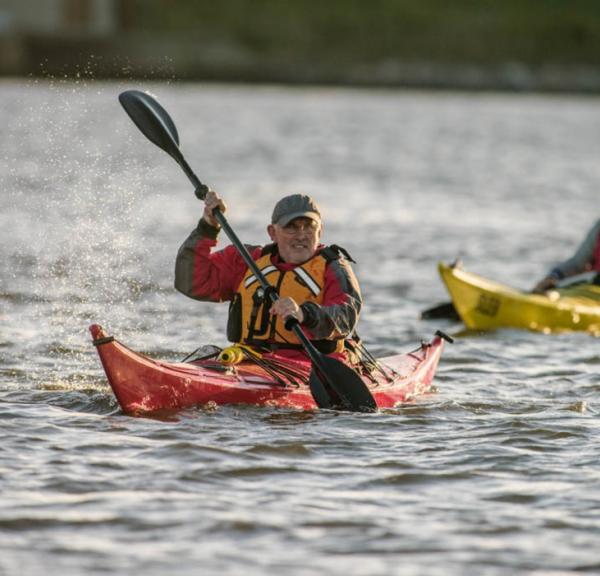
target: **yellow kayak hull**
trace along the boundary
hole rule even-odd
[[[440,262],[439,272],[460,317],[468,328],[476,330],[492,330],[502,328],[517,328],[549,333],[569,331],[587,331],[600,337],[600,286],[589,284],[578,284],[573,286],[550,291],[542,295],[523,292],[466,271],[459,267],[453,267]]]

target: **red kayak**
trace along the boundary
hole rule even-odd
[[[91,325],[90,330],[109,382],[123,411],[128,414],[139,414],[213,403],[218,405],[231,404],[261,405],[314,410],[316,406],[307,383],[311,367],[310,361],[302,362],[267,354],[259,364],[248,360],[236,365],[225,366],[214,358],[174,363],[155,360],[132,350],[105,333],[100,325]],[[361,376],[369,388],[379,408],[391,408],[408,401],[430,389],[444,344],[442,337],[437,334],[430,343],[422,343],[419,349],[413,352],[378,359],[377,364],[381,369],[364,370]]]

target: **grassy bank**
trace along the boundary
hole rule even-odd
[[[92,40],[81,37],[26,38],[20,42],[22,73],[49,75],[83,73],[99,77],[132,77],[236,81],[401,86],[443,88],[600,92],[600,0],[221,0],[217,1],[119,0],[119,32],[112,37]]]
[[[275,0],[221,0],[217,2],[170,2],[166,0],[133,0],[127,5],[126,22],[131,31],[151,30],[158,34],[194,35],[199,47],[220,44],[261,56],[283,55],[293,60],[312,60],[339,63],[376,63],[389,59],[393,60],[488,64],[516,61],[535,66],[551,63],[564,64],[600,65],[600,2],[593,0],[312,0],[293,1]]]

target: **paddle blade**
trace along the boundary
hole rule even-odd
[[[376,402],[368,388],[360,376],[352,369],[342,362],[327,356],[322,356],[319,362],[319,367],[313,366],[309,381],[311,393],[317,405],[322,408],[359,412],[375,412],[377,408]]]
[[[147,138],[174,158],[177,162],[181,162],[182,157],[179,147],[179,139],[176,127],[169,115],[156,100],[146,93],[135,90],[129,90],[119,94],[119,101],[134,123]]]
[[[425,310],[421,314],[421,319],[441,319],[460,320],[460,316],[459,316],[453,303],[451,301],[446,303],[442,303]]]

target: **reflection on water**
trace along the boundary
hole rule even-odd
[[[600,568],[597,546],[598,394],[600,387],[598,340],[583,334],[542,335],[509,330],[477,335],[449,321],[421,321],[420,310],[446,299],[435,265],[459,257],[474,271],[518,287],[529,288],[554,262],[569,255],[597,215],[600,102],[587,98],[321,89],[297,89],[163,84],[148,86],[176,120],[185,156],[199,176],[229,201],[228,219],[245,243],[262,243],[272,204],[282,195],[303,190],[317,197],[325,215],[325,241],[343,244],[355,258],[366,302],[359,333],[377,355],[412,349],[439,328],[460,337],[446,349],[436,380],[437,393],[410,405],[371,416],[211,405],[151,418],[123,417],[107,386],[86,329],[96,321],[137,350],[175,360],[206,342],[222,345],[227,306],[200,304],[173,292],[174,253],[202,213],[188,182],[172,159],[144,139],[116,103],[119,91],[137,86],[114,83],[79,84],[2,81],[0,196],[0,417],[4,430],[0,464],[2,549],[0,574],[190,573],[255,574],[480,574],[597,572]]]

